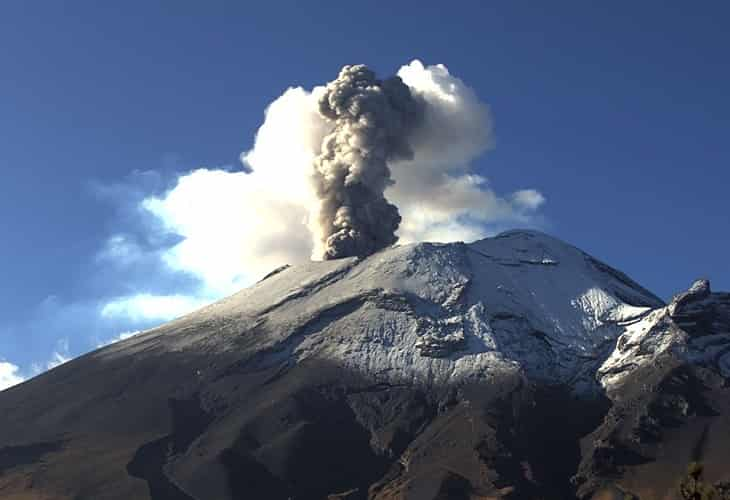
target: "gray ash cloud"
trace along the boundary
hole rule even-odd
[[[393,183],[389,166],[390,161],[412,159],[413,153],[409,140],[411,133],[423,121],[425,101],[414,96],[408,86],[397,76],[383,80],[377,79],[375,73],[365,65],[344,66],[338,77],[326,85],[326,90],[319,100],[319,112],[333,127],[323,140],[321,150],[314,161],[314,180],[315,192],[320,204],[317,221],[320,231],[324,260],[353,256],[366,256],[397,242],[396,232],[401,221],[398,208],[385,198],[385,189]]]

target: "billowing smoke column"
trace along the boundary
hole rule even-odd
[[[397,207],[386,200],[384,190],[393,183],[388,161],[412,159],[413,152],[409,143],[409,135],[422,120],[425,102],[413,96],[409,87],[397,76],[382,81],[377,79],[374,72],[364,65],[344,66],[336,80],[329,83],[319,101],[319,113],[332,124],[332,131],[324,137],[319,155],[314,160],[314,181],[316,195],[320,203],[317,220],[317,228],[322,245],[324,259],[369,255],[397,241],[396,231],[401,221]]]

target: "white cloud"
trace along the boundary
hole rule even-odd
[[[38,374],[61,365],[73,359],[69,352],[69,342],[68,338],[62,338],[57,341],[56,345],[56,349],[52,354],[49,360],[43,364],[39,363],[34,363],[31,367],[33,374]]]
[[[451,75],[444,65],[425,66],[417,59],[399,69],[398,74],[414,93],[424,98],[428,104],[426,111],[425,122],[416,132],[411,142],[415,151],[414,165],[403,166],[418,172],[425,170],[450,173],[467,171],[472,160],[494,144],[492,121],[489,108],[462,80]]]
[[[521,207],[527,210],[536,210],[546,201],[543,195],[537,191],[532,189],[516,191],[512,196],[512,200],[517,207]]]
[[[326,131],[326,123],[319,117],[314,96],[302,88],[290,88],[266,109],[264,122],[256,134],[255,147],[240,156],[248,172],[200,168],[179,177],[176,185],[162,195],[146,197],[141,204],[143,211],[160,222],[167,231],[181,236],[182,240],[162,254],[162,259],[171,270],[191,273],[203,284],[197,298],[187,298],[197,305],[234,292],[250,284],[280,265],[307,260],[312,252],[312,239],[307,227],[308,208],[314,203],[310,187],[311,163]],[[165,299],[145,296],[143,301],[135,297],[122,298],[105,308],[107,314],[127,311],[130,315],[147,316],[154,315],[154,307],[169,303]],[[135,254],[136,248],[118,235],[107,243],[104,255],[123,259]],[[185,298],[177,297],[175,302],[183,304],[179,310],[189,312]],[[169,319],[169,314],[159,313],[159,319]]]
[[[54,352],[50,360],[46,364],[46,369],[49,370],[62,364],[66,363],[72,359],[67,353],[65,354],[57,352]]]
[[[0,391],[21,383],[26,379],[19,374],[19,367],[6,361],[0,361]]]
[[[103,248],[96,256],[97,260],[102,261],[113,261],[118,264],[123,265],[132,264],[143,256],[143,251],[136,242],[130,239],[127,235],[121,234],[116,234],[107,239]]]
[[[154,320],[164,321],[176,318],[193,311],[208,303],[213,299],[202,297],[197,297],[182,295],[164,295],[139,294],[130,296],[118,298],[107,303],[102,307],[100,313],[103,319],[124,318],[133,321]]]
[[[142,332],[140,330],[136,330],[132,331],[127,331],[119,333],[118,335],[106,341],[102,342],[97,345],[97,348],[103,347],[135,336]]]
[[[301,88],[289,88],[267,108],[252,149],[240,155],[247,172],[201,168],[180,176],[174,186],[161,195],[149,196],[140,203],[141,210],[154,222],[150,227],[161,227],[182,238],[174,246],[159,250],[159,257],[169,270],[189,273],[200,280],[200,290],[189,295],[141,294],[119,297],[107,303],[101,311],[103,317],[166,320],[181,315],[250,284],[280,265],[308,260],[315,250],[308,221],[317,204],[311,188],[312,162],[328,129],[328,124],[317,112],[317,102],[322,86],[309,91]],[[445,65],[425,66],[417,60],[399,69],[398,74],[411,89],[428,102],[425,121],[412,138],[414,160],[394,162],[391,166],[395,184],[387,190],[386,197],[399,207],[403,219],[399,232],[400,242],[472,240],[488,235],[498,227],[535,224],[537,211],[545,200],[537,190],[526,189],[502,196],[493,191],[485,177],[473,171],[472,162],[494,144],[490,110],[464,82],[450,74]],[[102,256],[122,263],[140,257],[140,248],[122,235],[116,235],[107,243]]]
[[[286,180],[282,187],[269,177],[271,173],[264,169],[250,173],[200,169],[180,178],[176,186],[162,197],[147,198],[143,203],[146,209],[161,220],[169,231],[179,234],[184,239],[165,253],[163,258],[171,269],[192,273],[203,281],[206,294],[216,296],[230,293],[252,282],[283,263],[306,259],[311,251],[311,241],[306,226],[306,210],[297,191],[302,189],[305,178],[296,183],[291,182],[293,175],[280,174]]]
[[[500,196],[489,187],[487,179],[472,172],[471,163],[494,144],[492,120],[488,106],[461,80],[453,76],[444,65],[426,66],[416,60],[398,70],[398,76],[428,102],[425,124],[417,131],[413,139],[414,160],[397,162],[391,166],[395,183],[386,194],[399,207],[403,220],[399,233],[402,242],[433,240],[445,242],[457,240],[471,241],[490,234],[490,225],[529,224],[533,222],[531,213],[540,205],[530,206],[520,202],[522,198],[516,193],[505,198]]]

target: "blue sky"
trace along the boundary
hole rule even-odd
[[[490,106],[494,124],[494,148],[471,163],[474,170],[488,179],[490,189],[501,195],[527,188],[538,190],[546,200],[529,222],[607,261],[665,298],[701,276],[710,278],[715,289],[730,289],[728,187],[730,183],[730,97],[729,36],[730,6],[725,2],[603,2],[564,2],[559,5],[534,2],[374,2],[352,9],[347,2],[126,2],[115,5],[81,1],[31,3],[11,1],[0,5],[0,227],[4,232],[0,249],[0,311],[0,360],[16,365],[23,378],[59,359],[77,355],[121,334],[158,323],[165,315],[223,294],[223,288],[207,286],[201,293],[201,274],[165,262],[169,249],[186,237],[139,207],[148,199],[163,196],[195,168],[241,170],[239,155],[252,147],[266,107],[292,85],[309,89],[334,77],[343,64],[363,62],[386,76],[416,58],[428,65],[442,63]],[[151,303],[160,313],[119,314],[119,299],[144,296],[167,297]]]

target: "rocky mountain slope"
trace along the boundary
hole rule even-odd
[[[250,288],[178,320],[81,357],[0,394],[0,497],[10,499],[148,499],[153,500],[298,499],[390,499],[585,498],[633,494],[645,499],[671,498],[687,462],[701,459],[708,481],[730,481],[730,388],[730,294],[711,293],[709,283],[701,281],[667,305],[621,273],[573,247],[536,231],[514,231],[470,244],[422,244],[393,247],[364,259],[351,258],[280,268]]]

